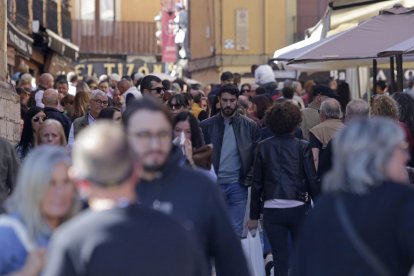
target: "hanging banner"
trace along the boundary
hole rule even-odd
[[[175,31],[176,26],[174,22],[175,14],[173,11],[167,11],[163,10],[161,18],[162,32],[161,36],[162,58],[162,62],[169,62],[173,63],[176,62],[176,56]]]

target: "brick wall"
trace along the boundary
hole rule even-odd
[[[16,144],[20,139],[20,110],[19,97],[14,90],[9,84],[0,81],[0,135],[10,141],[11,143]]]

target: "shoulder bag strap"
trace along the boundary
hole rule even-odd
[[[339,219],[340,224],[344,230],[347,237],[357,251],[360,255],[377,274],[383,276],[390,276],[392,275],[387,269],[384,265],[377,257],[366,244],[358,234],[353,226],[341,196],[338,196],[335,201],[335,209]]]

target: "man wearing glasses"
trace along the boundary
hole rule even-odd
[[[108,107],[108,98],[105,92],[98,90],[93,90],[91,93],[91,97],[89,103],[89,112],[85,116],[75,119],[71,126],[68,141],[68,145],[69,149],[71,149],[78,133],[84,128],[95,123],[95,121],[102,109]]]
[[[142,80],[140,84],[140,90],[143,96],[144,95],[150,95],[162,101],[163,100],[164,92],[165,92],[161,79],[156,76],[152,75],[146,75]]]
[[[226,212],[224,200],[217,186],[204,174],[186,166],[180,148],[172,146],[172,116],[163,104],[151,97],[143,97],[142,99],[132,102],[123,115],[123,122],[125,126],[128,141],[134,153],[143,165],[143,170],[140,183],[137,187],[138,200],[143,205],[170,215],[180,221],[195,235],[204,255],[206,264],[210,264],[210,260],[214,260],[217,275],[249,275],[245,258],[242,251],[240,243],[232,228]]]

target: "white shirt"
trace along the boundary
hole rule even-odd
[[[255,71],[255,81],[257,84],[262,85],[268,83],[275,82],[275,76],[272,67],[269,65],[260,65]]]
[[[44,92],[44,90],[38,90],[35,94],[35,98],[36,106],[43,108],[45,107],[42,101]]]
[[[266,200],[264,203],[264,208],[292,208],[300,206],[304,204],[304,202],[299,201],[295,200],[277,199],[273,199],[271,200]]]
[[[76,94],[76,86],[69,82],[68,89],[68,93],[71,95],[75,96]]]

